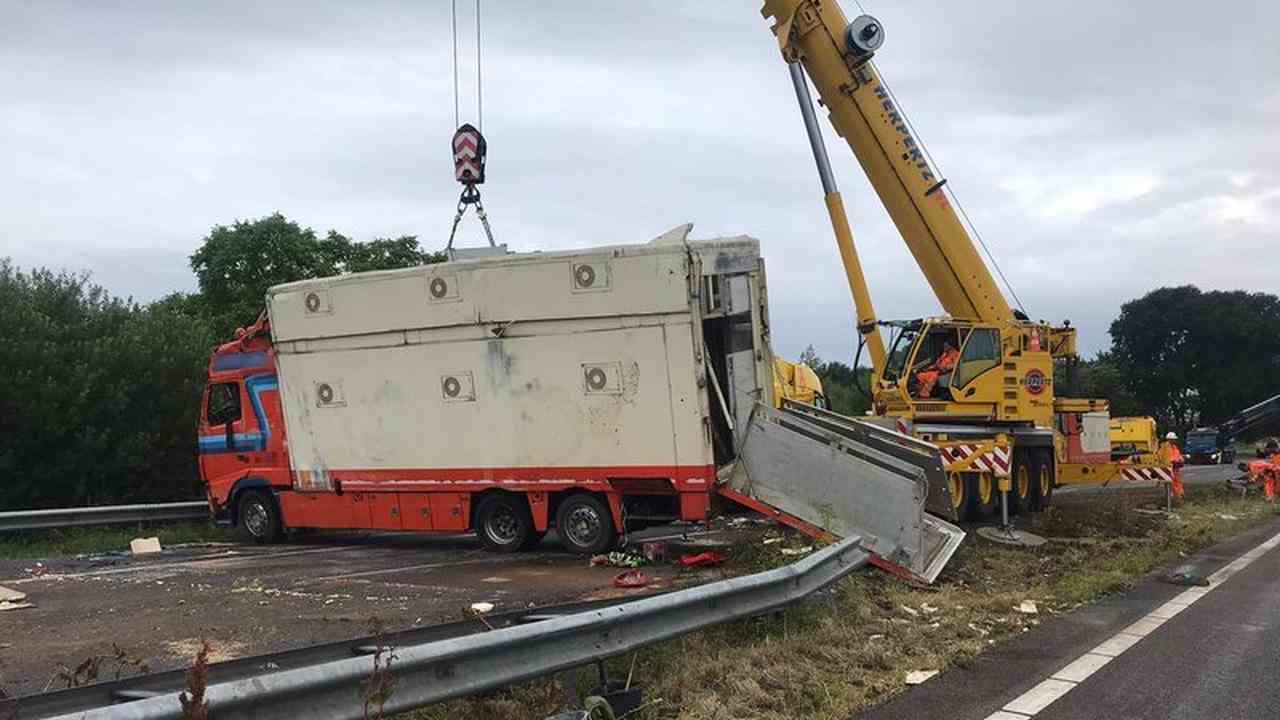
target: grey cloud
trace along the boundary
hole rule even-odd
[[[428,248],[444,244],[456,197],[446,146],[453,122],[448,3],[45,3],[0,5],[0,153],[11,160],[0,172],[0,252],[23,264],[88,269],[114,292],[146,299],[193,286],[184,260],[212,225],[280,211],[305,224],[358,237],[417,234]],[[1106,327],[1122,302],[1166,283],[1277,290],[1280,146],[1271,138],[1280,118],[1280,57],[1269,30],[1280,18],[1276,6],[1244,3],[1205,10],[1163,2],[1046,4],[1004,1],[971,5],[863,0],[889,31],[878,63],[1033,316],[1075,321],[1087,352],[1107,346]],[[752,233],[765,244],[777,349],[792,356],[812,343],[825,358],[851,358],[853,312],[786,74],[757,3],[484,3],[485,129],[492,150],[485,196],[499,239],[521,250],[642,241],[680,222],[695,221],[698,235]],[[940,310],[850,152],[828,131],[828,142],[881,317],[932,315]],[[461,0],[463,115],[473,117],[471,3]],[[469,222],[462,241],[483,242]]]

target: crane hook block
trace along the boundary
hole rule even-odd
[[[456,180],[469,188],[484,183],[485,175],[486,142],[480,131],[468,123],[464,123],[455,133],[452,140],[452,146]]]
[[[857,56],[869,56],[882,46],[884,39],[884,30],[880,22],[870,15],[863,14],[857,17],[848,25],[845,35],[847,50]]]

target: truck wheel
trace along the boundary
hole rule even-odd
[[[1040,451],[1036,453],[1035,463],[1032,469],[1034,486],[1032,490],[1033,500],[1033,507],[1035,511],[1042,511],[1050,506],[1055,482],[1055,471],[1052,451]]]
[[[283,535],[284,530],[278,507],[270,494],[262,490],[249,490],[242,493],[237,506],[237,523],[241,531],[252,541],[261,544],[277,542]]]
[[[1011,490],[1009,494],[1009,510],[1011,514],[1033,510],[1033,499],[1035,470],[1030,451],[1015,449],[1011,478]]]
[[[485,549],[493,552],[506,553],[516,552],[524,547],[533,533],[533,525],[530,512],[522,498],[504,494],[490,495],[482,501],[476,512],[476,532]]]
[[[969,474],[969,481],[972,487],[973,506],[980,519],[988,519],[995,516],[999,512],[1000,502],[998,482],[993,473],[983,472]]]
[[[582,493],[576,493],[563,500],[557,513],[557,530],[562,546],[568,551],[580,554],[597,554],[610,548],[615,543],[616,533],[612,517],[607,504],[595,496]]]

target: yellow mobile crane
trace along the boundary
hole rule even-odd
[[[835,0],[765,0],[762,15],[775,21],[773,29],[790,72],[818,168],[829,213],[855,304],[860,345],[868,349],[873,368],[870,392],[875,415],[891,419],[900,431],[939,445],[946,465],[948,489],[956,517],[989,517],[1002,508],[1006,525],[1009,511],[1038,510],[1049,504],[1055,485],[1102,484],[1117,479],[1169,482],[1172,471],[1153,454],[1142,454],[1120,462],[1111,462],[1107,400],[1055,397],[1053,375],[1054,360],[1076,355],[1076,332],[1067,321],[1058,326],[1032,320],[1007,302],[958,216],[942,178],[871,61],[884,39],[883,27],[867,14],[849,22]],[[805,76],[807,72],[836,132],[847,141],[947,315],[888,323],[877,319],[817,123]],[[891,345],[886,349],[879,328],[891,329]]]

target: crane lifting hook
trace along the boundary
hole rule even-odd
[[[475,205],[477,214],[483,225],[490,247],[496,246],[477,185],[484,184],[487,147],[485,139],[478,129],[468,123],[464,123],[458,129],[452,139],[452,146],[455,168],[455,179],[465,187],[460,196],[446,251],[451,251],[457,228],[468,205]]]

